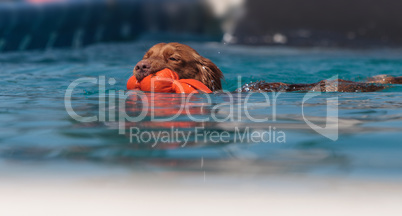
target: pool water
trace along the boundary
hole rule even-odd
[[[45,52],[35,51],[0,54],[0,162],[16,162],[67,163],[67,166],[75,166],[79,162],[100,164],[105,170],[115,167],[149,171],[155,170],[187,172],[260,173],[271,175],[294,173],[298,174],[383,177],[388,178],[402,177],[402,141],[402,87],[396,84],[384,91],[369,93],[328,93],[317,95],[303,103],[306,93],[256,94],[249,95],[245,94],[226,93],[207,95],[194,95],[188,98],[175,94],[145,94],[149,100],[145,101],[135,95],[145,95],[137,92],[128,98],[118,92],[124,90],[127,79],[131,76],[133,66],[155,42],[151,41],[139,41],[130,43],[102,44],[74,50],[50,50]],[[192,42],[188,44],[218,65],[224,74],[223,88],[231,92],[235,91],[239,83],[243,84],[253,81],[264,80],[268,82],[311,83],[337,76],[342,79],[362,81],[371,76],[382,74],[400,76],[402,67],[402,49],[340,50],[336,49],[229,46],[218,43]],[[98,116],[101,111],[106,115],[105,121],[80,122],[73,119],[66,110],[65,97],[68,86],[76,80],[82,78],[92,78],[98,81],[105,76],[104,95],[98,85],[86,82],[79,85],[73,90],[72,107],[79,116]],[[321,127],[326,127],[327,106],[330,102],[338,111],[338,130],[331,130],[328,137],[314,131],[304,118]],[[140,122],[124,122],[123,127],[118,120],[121,110],[131,116],[138,116],[153,100],[155,107],[146,108],[147,113]],[[190,115],[182,113],[172,120],[163,122],[152,120],[151,113],[158,120],[173,116],[181,106],[186,107]],[[238,138],[239,133],[244,132],[265,133],[264,137],[254,140]],[[145,136],[159,133],[166,132],[166,140]],[[132,135],[133,131],[143,134],[146,142]],[[224,136],[222,140],[212,137],[212,133]],[[194,130],[210,138],[204,140],[204,136],[197,136]],[[249,116],[255,119],[269,119],[261,122],[254,121]],[[182,135],[181,139],[172,139],[177,134]],[[99,109],[100,100],[105,102]],[[112,94],[116,99],[109,100]]]

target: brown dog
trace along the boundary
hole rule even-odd
[[[134,69],[134,76],[140,81],[145,77],[166,68],[170,69],[178,73],[180,79],[195,79],[203,83],[213,91],[222,90],[221,80],[224,76],[217,66],[208,59],[201,56],[192,48],[186,45],[178,43],[159,43],[150,48],[144,56],[142,60],[138,62]]]
[[[178,73],[180,79],[195,79],[203,83],[213,91],[217,91],[222,89],[221,80],[224,76],[217,66],[208,59],[201,56],[192,48],[186,45],[178,43],[159,43],[150,48],[144,56],[142,60],[138,62],[134,69],[134,76],[140,81],[145,77],[166,68],[170,69]],[[393,77],[384,75],[380,75],[368,79],[367,83],[342,80],[323,81],[311,84],[294,84],[276,83],[256,82],[248,84],[237,90],[239,92],[260,92],[283,91],[307,91],[312,90],[317,91],[362,92],[368,92],[382,90],[389,86],[378,84],[402,84],[402,77]]]

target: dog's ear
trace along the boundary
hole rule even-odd
[[[200,55],[198,59],[197,57],[197,68],[199,72],[198,75],[199,80],[203,83],[207,85],[212,91],[221,90],[222,90],[221,79],[223,79],[223,74],[219,68],[210,60],[201,56]]]

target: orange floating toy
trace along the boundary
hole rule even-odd
[[[199,81],[194,79],[180,79],[177,73],[169,69],[164,69],[154,74],[152,74],[146,77],[140,82],[133,76],[128,80],[127,85],[127,90],[137,90],[154,92],[171,93],[213,93],[209,88]]]

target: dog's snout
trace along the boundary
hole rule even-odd
[[[151,65],[149,61],[145,60],[141,60],[140,63],[139,61],[135,67],[136,72],[137,71],[141,71],[146,72],[151,68]]]

